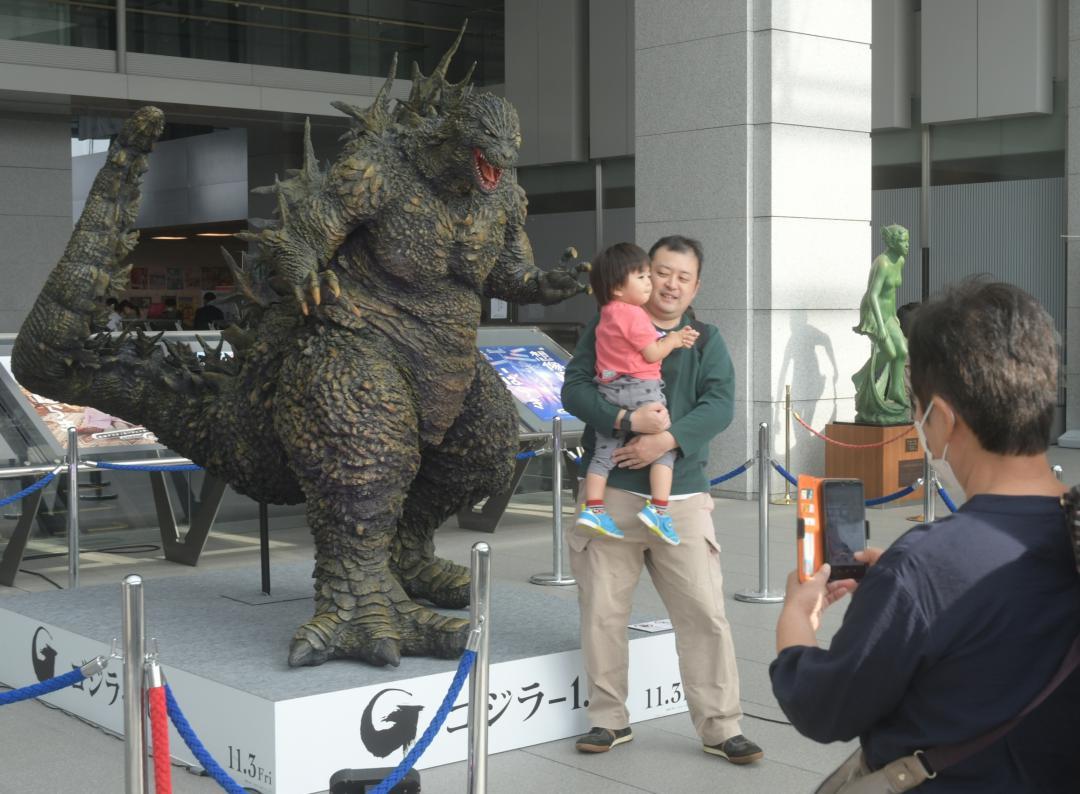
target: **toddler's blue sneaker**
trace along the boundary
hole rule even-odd
[[[590,528],[609,537],[620,539],[624,537],[624,533],[620,530],[611,518],[606,512],[598,512],[586,506],[583,506],[575,524]]]
[[[650,501],[647,501],[645,506],[636,516],[655,534],[670,545],[679,545],[681,541],[674,529],[673,522],[669,515],[658,513]]]

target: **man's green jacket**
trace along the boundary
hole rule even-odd
[[[713,325],[692,320],[685,314],[677,329],[691,324],[700,335],[694,347],[676,349],[662,361],[663,389],[672,423],[670,430],[678,445],[672,488],[672,495],[699,493],[709,490],[706,470],[710,440],[730,424],[733,414],[735,376],[729,353],[718,329]],[[611,435],[619,408],[600,396],[595,383],[595,337],[596,317],[586,327],[565,374],[562,398],[565,409],[589,425],[582,440],[586,451],[582,463],[583,470],[589,465],[594,443],[594,428],[602,428]],[[644,494],[649,494],[649,471],[648,467],[637,470],[614,468],[607,483],[613,487]]]

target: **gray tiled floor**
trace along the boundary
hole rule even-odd
[[[618,794],[633,792],[807,792],[851,750],[849,745],[820,746],[798,735],[790,726],[766,720],[784,720],[771,693],[766,669],[773,656],[773,631],[779,607],[735,602],[733,592],[758,585],[756,503],[718,499],[715,520],[724,554],[725,587],[741,678],[745,733],[763,746],[767,758],[752,767],[736,767],[702,752],[686,713],[636,724],[634,741],[606,755],[576,754],[570,739],[494,755],[489,760],[489,792],[523,794],[563,792]],[[39,794],[92,789],[109,792],[123,791],[123,743],[70,716],[32,701],[0,708],[0,794]],[[550,569],[550,510],[541,499],[515,499],[496,534],[488,535],[460,530],[453,519],[439,533],[440,554],[465,563],[472,543],[484,539],[492,545],[495,576],[519,580]],[[92,554],[83,562],[83,583],[119,582],[124,574],[137,570],[150,584],[156,577],[189,575],[193,570],[147,555]],[[240,522],[215,529],[199,568],[241,568],[247,573],[257,569],[257,537],[251,524]],[[781,588],[793,555],[793,507],[772,507],[770,587]],[[873,545],[887,545],[913,524],[906,519],[921,510],[917,504],[870,512]],[[311,560],[310,537],[297,518],[291,526],[273,526],[274,560]],[[425,792],[464,792],[466,764],[459,763],[422,771]],[[176,769],[173,785],[175,794],[199,794],[221,790],[211,779]],[[641,613],[665,614],[661,602],[648,581],[642,581],[634,598]],[[13,589],[0,587],[0,599],[52,587],[39,577],[22,574]],[[24,567],[65,582],[65,557],[27,562]],[[1053,448],[1050,456],[1070,473],[1080,473],[1080,452]],[[842,608],[826,614],[821,638],[825,642],[839,624]],[[546,588],[553,596],[575,600],[576,589]],[[46,551],[49,544],[38,544],[33,551]]]

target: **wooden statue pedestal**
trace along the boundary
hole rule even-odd
[[[875,447],[849,448],[826,442],[825,459],[826,478],[857,478],[863,481],[866,500],[876,498],[894,493],[909,485],[913,485],[923,474],[923,453],[914,427],[911,423],[885,426],[840,422],[833,422],[826,425],[826,435],[831,439],[853,445],[879,444]],[[910,494],[889,504],[914,502],[922,499],[922,487]],[[896,439],[889,443],[880,445],[888,439]]]

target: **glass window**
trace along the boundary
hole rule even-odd
[[[1050,114],[933,125],[931,136],[931,184],[940,185],[1064,177],[1067,133],[1067,83],[1059,81],[1054,83],[1054,112]],[[912,125],[910,129],[872,132],[873,186],[874,190],[916,187],[921,184],[921,134],[918,98],[912,101]]]
[[[247,0],[128,0],[129,49],[133,52],[362,75],[385,75],[394,52],[399,53],[399,73],[408,78],[411,61],[416,61],[429,74],[468,18],[468,26],[449,78],[457,80],[474,60],[477,64],[473,82],[483,85],[503,82],[503,3],[481,3],[474,0],[446,3],[415,0],[382,3],[377,0],[270,0],[264,3]]]
[[[38,43],[105,49],[115,49],[115,3],[108,0],[85,2],[73,2],[69,0],[0,0],[0,39]]]

